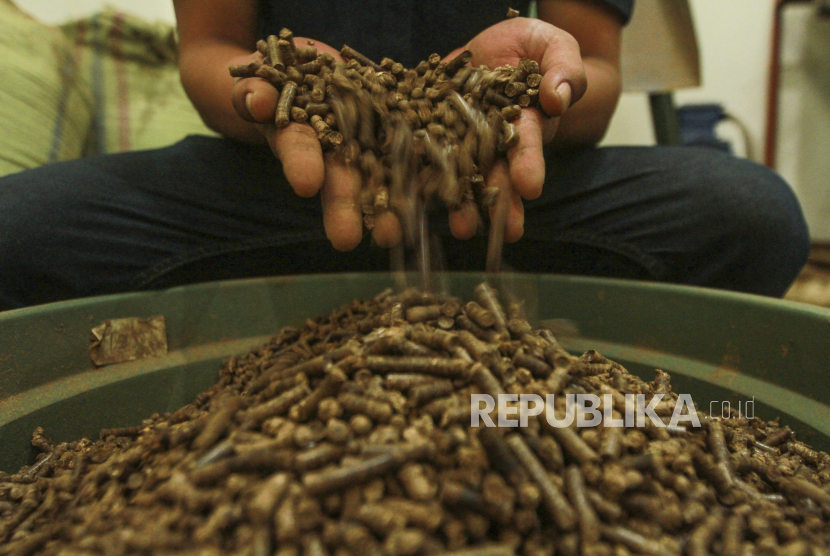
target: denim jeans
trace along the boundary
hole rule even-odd
[[[287,184],[279,163],[268,150],[213,137],[192,136],[169,148],[87,158],[37,168],[0,178],[0,310],[77,297],[156,288],[218,279],[320,272],[389,270],[389,251],[373,246],[368,237],[351,253],[333,251],[324,236],[319,198],[298,198]],[[767,168],[717,151],[690,147],[612,147],[547,153],[547,180],[542,197],[526,203],[525,237],[504,249],[505,267],[520,271],[579,274],[663,281],[781,296],[807,260],[810,242],[801,210],[789,186]],[[483,270],[487,243],[484,234],[463,242],[448,235],[445,213],[434,212],[431,225],[448,270]]]

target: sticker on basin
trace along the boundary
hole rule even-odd
[[[90,357],[96,366],[101,366],[166,355],[168,348],[167,344],[165,320],[164,316],[153,316],[148,318],[124,318],[107,320],[92,329],[89,348]]]

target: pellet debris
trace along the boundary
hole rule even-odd
[[[789,428],[747,417],[713,418],[700,413],[701,426],[552,427],[542,415],[526,418],[526,427],[471,427],[471,393],[554,395],[557,402],[574,393],[610,394],[613,416],[621,417],[625,394],[665,395],[654,411],[663,420],[678,398],[666,373],[658,370],[653,382],[645,382],[593,350],[576,357],[565,351],[548,330],[534,329],[522,315],[521,304],[503,302],[487,283],[476,286],[473,302],[412,290],[383,292],[371,300],[356,300],[331,313],[279,331],[266,345],[226,361],[214,386],[174,413],[153,415],[138,426],[100,431],[100,439],[54,444],[42,429],[35,430],[32,443],[41,452],[35,463],[13,474],[0,474],[0,555],[152,555],[157,554],[281,556],[367,555],[524,556],[735,555],[819,556],[830,553],[830,457],[799,442]]]
[[[324,150],[335,150],[343,161],[357,165],[363,177],[362,208],[365,229],[372,230],[377,214],[391,209],[405,221],[415,199],[428,202],[435,197],[451,209],[473,201],[484,211],[495,204],[499,190],[486,184],[485,179],[499,156],[518,143],[519,136],[513,124],[524,108],[538,106],[541,77],[538,62],[523,58],[516,67],[469,67],[472,53],[468,50],[445,62],[435,53],[411,70],[387,57],[376,63],[345,44],[340,53],[347,63],[338,63],[330,53],[318,53],[316,47],[296,44],[291,30],[283,29],[279,35],[260,40],[257,47],[264,60],[229,67],[231,76],[239,78],[258,77],[268,80],[279,92],[275,124],[279,129],[293,122],[311,124]]]

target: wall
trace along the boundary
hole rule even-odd
[[[793,187],[800,200],[814,241],[830,242],[830,154],[830,18],[817,18],[811,5],[796,5],[786,9],[783,16],[779,108],[776,168]]]

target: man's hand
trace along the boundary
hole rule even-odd
[[[586,73],[578,43],[570,34],[544,21],[525,18],[514,18],[499,23],[485,30],[447,58],[452,58],[463,50],[470,50],[473,54],[471,65],[475,67],[484,64],[491,68],[506,65],[516,66],[522,58],[538,61],[543,78],[539,88],[539,109],[533,108],[523,109],[520,117],[514,124],[519,135],[519,143],[507,151],[507,161],[499,161],[486,178],[489,186],[496,186],[508,197],[504,239],[509,242],[520,240],[524,230],[524,212],[522,200],[536,199],[541,193],[545,178],[545,164],[542,148],[554,138],[561,118],[570,107],[585,94],[587,87]],[[456,237],[466,239],[476,232],[477,214],[474,208],[467,206],[450,214],[450,228]],[[494,215],[495,206],[491,211],[491,219]]]
[[[260,144],[267,141],[275,154],[282,162],[286,176],[293,189],[300,195],[310,197],[320,191],[326,232],[335,249],[346,250],[354,248],[362,238],[362,218],[359,199],[360,176],[358,171],[323,156],[320,144],[310,126],[293,124],[277,131],[274,122],[278,93],[271,84],[259,78],[234,80],[229,76],[228,65],[263,59],[259,54],[249,54],[256,48],[258,21],[258,0],[174,0],[179,38],[179,68],[184,89],[207,125],[224,136],[247,143]],[[373,235],[380,245],[389,246],[398,242],[401,234],[397,219],[390,213],[376,219]],[[318,52],[328,52],[340,60],[338,52],[324,43],[315,42]],[[294,40],[301,45],[308,39],[298,38]]]
[[[282,163],[285,176],[296,193],[303,197],[311,197],[320,192],[326,234],[335,249],[346,251],[353,249],[361,242],[363,234],[363,225],[360,200],[361,175],[357,167],[343,164],[331,153],[324,154],[314,131],[310,125],[293,123],[279,130],[274,123],[279,93],[268,81],[258,78],[246,78],[236,80],[232,94],[233,105],[241,118],[254,123],[265,137],[275,155]],[[400,241],[400,228],[395,217],[390,213],[378,217],[372,235],[380,246],[391,246]],[[314,44],[319,53],[327,52],[333,55],[337,61],[342,61],[338,51],[316,40]],[[232,60],[231,64],[245,64],[255,60],[263,61],[260,53]],[[307,39],[295,37],[297,44],[305,44]]]

